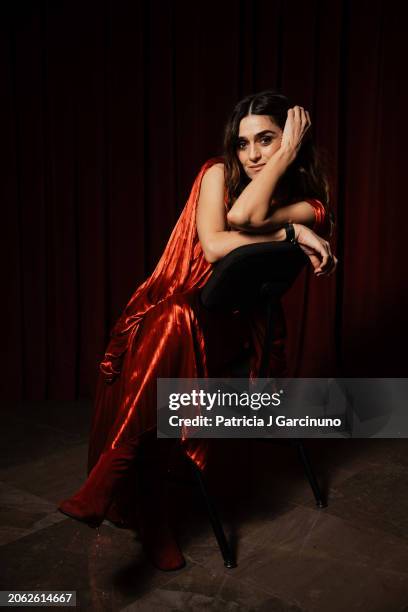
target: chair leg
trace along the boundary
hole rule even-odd
[[[205,501],[208,513],[214,533],[216,539],[223,558],[225,567],[230,569],[237,567],[235,557],[227,540],[217,511],[208,493],[201,470],[193,463],[195,473],[203,496]]]
[[[302,441],[296,440],[295,442],[297,447],[298,453],[311,487],[318,507],[323,508],[327,506],[327,504],[324,500],[317,480]]]

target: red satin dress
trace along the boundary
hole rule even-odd
[[[128,524],[137,500],[134,495],[135,483],[134,465],[141,441],[151,439],[150,443],[158,447],[165,441],[155,439],[156,423],[156,378],[161,377],[187,377],[228,376],[230,365],[245,348],[250,352],[250,377],[256,377],[260,365],[261,351],[265,328],[264,314],[255,309],[248,315],[225,313],[208,313],[200,303],[199,293],[212,273],[212,265],[205,260],[196,229],[196,213],[201,181],[206,170],[223,158],[211,158],[201,168],[195,180],[188,200],[174,228],[167,245],[153,273],[134,293],[111,333],[111,338],[100,368],[90,435],[88,462],[88,480],[74,496],[60,504],[60,509],[68,509],[70,514],[88,517],[88,523],[94,526],[106,518],[115,523]],[[275,315],[274,336],[268,376],[284,376],[286,367],[284,350],[285,324],[282,308],[278,304]],[[209,445],[207,440],[180,440],[181,449],[201,468],[205,466]],[[315,209],[315,231],[322,234],[326,222],[324,206],[317,200],[308,200]]]

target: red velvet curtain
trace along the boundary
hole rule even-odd
[[[206,2],[204,6],[178,0],[32,1],[2,2],[0,54],[2,167],[3,327],[5,334],[2,372],[3,396],[14,400],[89,397],[93,393],[97,368],[111,327],[134,289],[154,267],[186,200],[194,177],[205,159],[220,153],[223,125],[234,102],[248,93],[267,88],[278,88],[311,110],[315,140],[326,153],[332,182],[332,204],[338,220],[336,240],[340,264],[336,278],[316,280],[305,273],[285,300],[287,306],[291,372],[298,375],[405,376],[407,291],[405,243],[407,239],[404,163],[407,135],[406,35],[399,2],[363,1],[275,0]]]

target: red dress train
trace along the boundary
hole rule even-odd
[[[105,518],[124,526],[133,526],[132,517],[136,515],[138,502],[135,492],[136,460],[144,440],[150,447],[150,457],[156,457],[158,463],[167,461],[167,455],[159,456],[168,440],[155,440],[156,416],[156,378],[161,377],[183,377],[187,378],[228,375],[229,366],[245,347],[250,350],[250,377],[256,377],[260,362],[262,341],[265,330],[263,314],[255,310],[250,315],[214,313],[209,314],[200,303],[199,292],[212,273],[212,265],[205,260],[196,232],[196,211],[202,177],[207,169],[223,158],[212,158],[203,165],[195,180],[189,197],[157,266],[152,274],[134,293],[111,333],[111,338],[100,368],[90,435],[88,462],[88,479],[79,492],[59,505],[59,509],[96,527]],[[282,309],[278,304],[275,318],[273,347],[269,369],[269,376],[285,376],[285,357],[284,352],[285,324]],[[180,440],[181,448],[201,469],[205,466],[208,448],[208,440]],[[314,206],[316,218],[315,230],[320,233],[325,223],[325,210],[318,200],[307,200]],[[146,461],[138,469],[144,470],[148,465]]]

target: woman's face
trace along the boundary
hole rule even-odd
[[[281,128],[267,115],[255,115],[251,114],[243,118],[240,122],[237,149],[237,156],[247,176],[252,180],[260,172],[265,164],[270,158],[280,147],[282,132]]]

